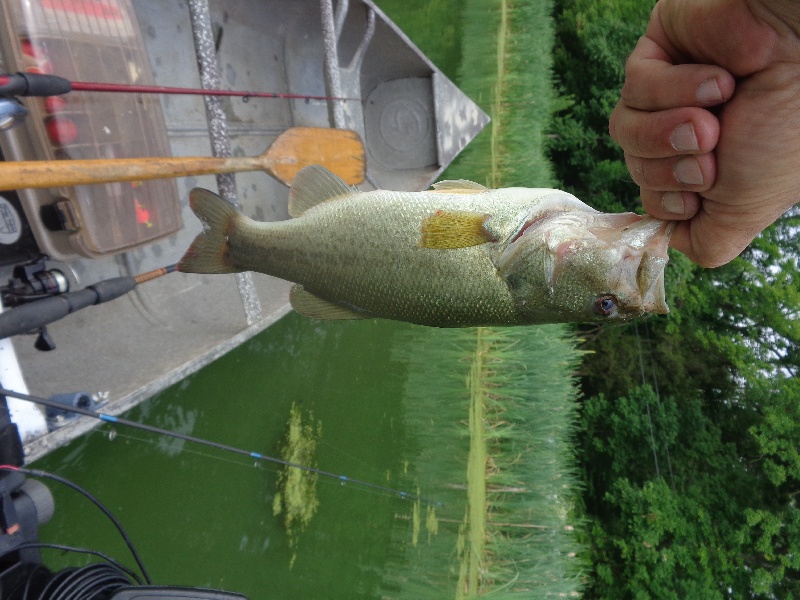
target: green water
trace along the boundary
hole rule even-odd
[[[293,404],[308,423],[318,423],[322,433],[316,438],[316,463],[320,469],[445,501],[447,505],[437,508],[438,532],[429,536],[425,528],[426,508],[417,507],[422,523],[415,522],[413,501],[321,477],[315,485],[318,507],[305,528],[287,532],[283,515],[272,514],[279,466],[145,433],[106,426],[37,462],[34,467],[56,472],[90,489],[124,522],[155,582],[237,590],[253,598],[386,598],[403,582],[437,580],[430,597],[453,597],[457,571],[456,540],[466,501],[466,452],[462,481],[420,481],[415,474],[420,445],[406,425],[403,396],[408,376],[407,362],[397,356],[414,352],[414,345],[435,342],[436,331],[385,321],[349,322],[321,325],[291,314],[276,325],[198,373],[129,412],[127,418],[270,455],[279,455]],[[131,563],[116,533],[95,508],[73,492],[51,485],[57,503],[56,517],[42,529],[42,540],[99,549]],[[51,568],[84,563],[82,557],[47,552],[46,561]],[[413,565],[415,536],[420,558],[429,556],[423,545],[434,544],[443,549],[434,565],[428,558]],[[441,452],[464,450],[442,447]]]

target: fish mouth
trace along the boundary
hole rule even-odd
[[[618,276],[618,282],[635,282],[638,293],[640,314],[648,313],[667,314],[669,310],[666,300],[664,277],[664,271],[668,261],[668,251],[669,243],[677,222],[660,220],[645,216],[622,230],[619,241],[626,248]]]
[[[659,220],[631,213],[606,214],[593,211],[553,211],[534,215],[523,215],[520,219],[520,226],[507,240],[496,263],[500,275],[506,276],[531,252],[542,252],[539,259],[544,270],[544,280],[552,293],[557,288],[561,277],[565,276],[570,254],[585,252],[607,257],[602,262],[611,261],[605,280],[608,292],[619,296],[620,304],[617,318],[628,319],[648,313],[665,314],[669,312],[665,295],[664,272],[668,259],[668,247],[676,222]],[[535,245],[528,244],[527,240],[543,242]]]

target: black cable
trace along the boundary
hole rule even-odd
[[[61,572],[59,578],[54,578],[51,582],[58,581],[58,585],[49,591],[50,584],[45,588],[39,596],[39,600],[92,600],[99,599],[102,595],[116,590],[121,587],[130,585],[132,582],[123,576],[110,565],[102,563],[96,563]]]
[[[100,558],[124,573],[137,583],[141,584],[142,580],[133,570],[106,554],[102,552],[95,550],[53,543],[37,542],[28,542],[19,545],[0,554],[0,558],[10,553],[29,548],[46,549],[53,549],[67,552],[71,552],[90,555]]]
[[[37,597],[37,600],[41,600],[45,597],[45,593],[49,592],[54,584],[59,583],[67,577],[75,568],[71,568],[69,569],[65,569],[60,572],[56,574],[50,579]]]
[[[96,498],[88,491],[76,484],[62,477],[43,471],[21,467],[16,467],[4,465],[0,465],[0,469],[9,470],[16,470],[22,473],[33,476],[47,478],[63,484],[82,494],[99,508],[116,527],[129,549],[141,572],[147,584],[152,583],[149,575],[133,543],[125,531],[122,525],[111,512]]]
[[[30,588],[34,580],[34,576],[40,571],[44,571],[49,574],[50,572],[47,568],[40,564],[34,567],[30,572],[27,577],[25,586],[23,590],[22,600],[29,600]]]

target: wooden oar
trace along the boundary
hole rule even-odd
[[[297,172],[307,165],[320,164],[337,174],[350,185],[364,181],[365,165],[364,147],[357,133],[352,131],[326,128],[296,127],[285,130],[262,155],[251,157],[214,158],[210,157],[155,157],[108,159],[0,162],[0,190],[10,190],[22,188],[42,188],[152,179],[236,172],[263,170],[288,186]]]

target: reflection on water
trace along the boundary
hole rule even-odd
[[[277,516],[282,514],[285,527],[289,537],[289,546],[293,551],[290,563],[291,569],[297,557],[297,544],[300,534],[305,530],[318,508],[317,485],[318,473],[308,470],[286,465],[279,474],[276,486],[277,490],[273,502],[273,514]],[[317,441],[322,432],[320,421],[314,423],[313,416],[310,412],[304,425],[300,408],[294,403],[290,410],[286,438],[281,447],[280,458],[287,462],[316,469],[316,456]]]
[[[421,518],[422,506],[422,500],[419,496],[419,490],[417,491],[418,498],[414,503],[412,513],[412,546],[416,547],[419,541],[420,528],[424,525],[427,535],[427,540],[429,544],[432,536],[438,534],[438,520],[436,516],[436,509],[434,505],[428,503],[425,507],[426,515],[424,523]]]

